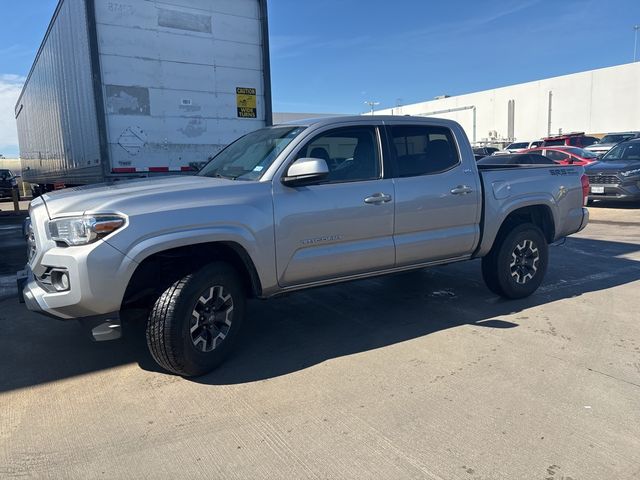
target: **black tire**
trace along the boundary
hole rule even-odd
[[[545,276],[548,264],[548,245],[543,233],[537,226],[528,223],[517,225],[507,231],[500,234],[489,254],[482,259],[482,272],[485,283],[492,292],[500,296],[511,299],[523,298],[531,295],[539,288]]]
[[[187,377],[198,376],[209,372],[221,364],[231,351],[240,331],[246,310],[246,297],[242,282],[234,268],[223,262],[214,262],[176,282],[161,294],[152,309],[147,321],[146,330],[147,345],[152,356],[159,365],[170,372]],[[210,312],[204,313],[208,304]],[[205,318],[201,324],[196,315],[201,319]],[[213,347],[208,351],[204,350]]]

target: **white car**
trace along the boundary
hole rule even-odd
[[[504,150],[505,153],[518,153],[542,145],[542,139],[537,141],[525,142],[515,142],[508,145]]]
[[[631,131],[627,132],[622,132],[610,133],[606,135],[598,142],[585,148],[586,150],[594,153],[601,157],[619,143],[625,141],[635,138],[640,137],[640,131]]]
[[[497,152],[493,153],[493,155],[503,155],[523,152],[523,151],[541,146],[543,142],[542,140],[535,140],[537,141],[525,142],[514,142],[510,144],[504,149]]]

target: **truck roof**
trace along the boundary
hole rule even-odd
[[[458,124],[452,120],[433,117],[413,116],[405,115],[407,116],[379,115],[372,116],[370,115],[353,115],[351,116],[345,116],[323,117],[306,119],[283,123],[280,125],[315,126],[330,125],[340,123],[350,123],[367,121],[373,119],[380,122],[391,121],[406,121],[412,123],[419,123],[438,124],[444,126],[452,126]]]
[[[554,135],[543,138],[544,141],[551,140],[558,140],[570,138],[577,137],[585,136],[585,132],[570,132],[570,133]]]

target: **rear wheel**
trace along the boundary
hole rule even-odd
[[[147,344],[154,360],[163,368],[173,373],[184,376],[196,376],[205,374],[217,367],[230,353],[240,330],[245,312],[245,294],[242,283],[235,270],[229,265],[223,262],[214,262],[174,283],[158,298],[148,318],[146,329]]]
[[[548,262],[548,246],[542,231],[536,226],[532,224],[522,224],[516,226],[507,233],[500,235],[491,251],[482,261],[482,271],[484,280],[488,288],[495,293],[506,298],[515,299],[527,297],[535,292],[542,282],[546,273]]]

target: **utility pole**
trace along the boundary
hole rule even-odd
[[[636,25],[638,24],[634,25],[634,56],[633,61],[636,62],[637,60],[637,46],[638,30],[640,29],[640,25]]]
[[[380,104],[380,102],[374,101],[365,101],[364,103],[369,106],[371,111],[371,115],[373,116],[375,112],[375,107]]]
[[[549,90],[548,99],[548,122],[547,137],[551,136],[552,121],[553,99],[553,92]]]
[[[400,112],[399,111],[402,107],[403,100],[402,98],[398,98],[396,99],[395,108],[392,109],[391,112],[392,115],[396,115],[396,111]]]

